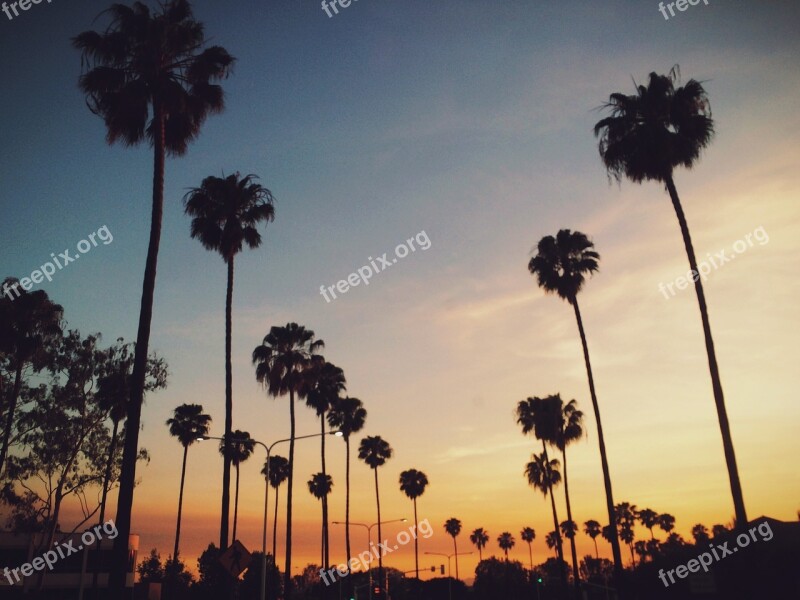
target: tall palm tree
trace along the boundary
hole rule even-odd
[[[273,537],[272,548],[273,564],[277,564],[276,559],[277,530],[279,487],[288,478],[289,468],[289,464],[287,459],[279,455],[269,456],[269,483],[275,490],[275,504],[273,524]],[[267,468],[266,460],[263,468],[262,466],[261,474],[266,476]]]
[[[364,461],[373,470],[374,475],[377,509],[377,517],[378,539],[382,541],[381,522],[380,501],[378,481],[378,468],[386,463],[393,455],[393,450],[389,444],[379,436],[367,436],[360,441],[358,458]],[[383,586],[382,551],[379,555],[379,573],[378,580],[382,588]]]
[[[458,567],[458,555],[456,537],[460,534],[462,525],[460,520],[455,518],[450,518],[445,522],[444,527],[447,533],[453,538],[454,548],[454,553],[456,568],[456,579],[460,581]]]
[[[597,545],[596,539],[602,532],[601,525],[598,521],[594,520],[587,520],[584,524],[584,533],[591,538],[594,544],[596,552],[596,557],[599,561],[599,553]]]
[[[619,181],[626,177],[635,183],[652,180],[665,184],[677,217],[694,282],[701,318],[715,403],[717,411],[737,523],[743,527],[747,522],[746,512],[711,329],[707,305],[688,225],[673,178],[674,169],[680,165],[690,169],[698,162],[701,153],[710,143],[715,133],[709,100],[701,83],[691,78],[683,87],[675,87],[679,82],[679,72],[676,66],[666,76],[650,72],[648,84],[636,86],[636,95],[612,94],[605,106],[611,114],[594,125],[595,136],[599,136],[599,153],[609,175]]]
[[[358,398],[346,397],[335,401],[327,416],[329,426],[342,432],[342,436],[346,445],[346,494],[345,531],[347,564],[349,570],[351,562],[350,529],[350,436],[362,429],[365,423],[367,412],[362,403]]]
[[[326,468],[325,441],[325,418],[332,405],[339,399],[341,393],[346,391],[346,380],[342,369],[325,360],[317,355],[312,362],[312,367],[306,372],[308,376],[306,383],[308,387],[306,398],[306,405],[314,409],[320,419],[321,431],[321,472],[323,476],[327,474]],[[322,528],[323,566],[328,567],[330,562],[329,554],[328,499],[326,494],[321,497],[323,520]]]
[[[519,402],[516,409],[517,423],[521,426],[523,434],[533,433],[536,438],[542,441],[541,468],[550,463],[547,448],[547,443],[555,444],[560,436],[561,418],[562,414],[560,402],[560,398],[551,396],[544,399],[537,397],[531,397]],[[562,583],[565,589],[568,582],[567,574],[564,570],[563,549],[562,541],[560,537],[554,497],[551,485],[546,477],[543,483],[548,486],[546,491],[542,490],[545,496],[550,493],[554,522],[554,529],[559,537],[559,542],[557,548],[558,562]],[[526,470],[530,484],[535,486],[530,479],[530,473]],[[558,481],[560,481],[561,474],[558,472]]]
[[[635,536],[634,529],[635,524],[638,518],[638,507],[627,502],[623,502],[615,505],[615,515],[617,524],[619,528],[619,536],[622,541],[629,545],[633,565],[634,569],[636,565],[633,546]]]
[[[289,395],[290,422],[289,469],[287,484],[286,555],[284,575],[284,594],[288,597],[291,591],[292,583],[291,557],[292,553],[292,501],[295,435],[295,396],[304,397],[304,372],[309,366],[312,358],[324,345],[323,340],[316,340],[313,331],[295,323],[289,323],[283,327],[273,326],[264,338],[262,343],[253,350],[252,361],[256,368],[256,380],[266,387],[269,395],[273,397]]]
[[[530,527],[524,527],[521,532],[521,539],[527,543],[529,547],[529,553],[530,567],[531,571],[533,570],[532,555],[532,543],[536,536],[535,530]]]
[[[79,83],[91,111],[103,118],[107,131],[106,139],[110,145],[118,141],[127,146],[137,145],[146,139],[152,145],[154,155],[151,224],[143,284],[127,423],[116,520],[116,525],[120,535],[116,538],[110,586],[118,595],[122,595],[125,584],[135,473],[153,305],[158,254],[161,234],[164,192],[165,155],[185,155],[189,143],[197,137],[208,114],[221,112],[224,107],[223,90],[216,82],[228,76],[235,59],[221,46],[206,47],[204,26],[194,18],[189,0],[166,0],[154,14],[143,2],[136,2],[130,7],[117,3],[105,11],[111,22],[102,32],[86,31],[73,38],[73,46],[82,52],[83,71]],[[223,541],[227,544],[226,532]]]
[[[655,539],[653,531],[653,527],[658,523],[659,516],[656,512],[648,508],[646,508],[639,511],[637,516],[640,523],[650,531],[651,535],[651,539]]]
[[[593,250],[593,245],[584,233],[561,229],[556,236],[545,236],[538,243],[536,256],[532,257],[528,265],[530,273],[536,276],[538,285],[547,293],[554,293],[573,307],[582,345],[591,399],[597,428],[606,499],[606,505],[613,534],[611,542],[615,576],[618,589],[622,587],[622,563],[619,542],[616,538],[616,528],[611,480],[599,407],[596,393],[586,337],[577,297],[585,282],[586,274],[590,275],[598,270],[599,254]]]
[[[402,472],[399,477],[400,490],[409,498],[413,501],[415,530],[416,531],[418,527],[417,510],[417,498],[423,494],[429,482],[426,475],[422,472],[415,469],[410,469]],[[415,562],[416,578],[419,579],[418,548],[418,540],[416,535],[414,536],[415,552]]]
[[[239,485],[240,477],[240,464],[248,459],[253,454],[255,447],[255,443],[251,438],[249,433],[245,431],[235,430],[228,436],[227,449],[224,439],[220,444],[220,453],[231,461],[232,466],[236,469],[236,474],[234,510],[233,526],[231,539],[235,542],[236,538],[238,515]]]
[[[182,506],[188,450],[189,446],[196,442],[199,437],[208,435],[209,430],[212,419],[210,415],[203,413],[203,405],[193,404],[182,404],[174,409],[172,417],[166,421],[170,435],[178,439],[183,448],[183,455],[179,497],[175,542],[173,555],[173,561],[178,561],[182,513]]]
[[[489,537],[488,533],[482,528],[476,528],[470,535],[470,541],[476,546],[479,551],[479,562],[482,561],[482,550],[486,545],[488,543]]]
[[[29,292],[20,286],[17,279],[7,278],[3,281],[2,289],[7,291],[0,298],[0,314],[3,318],[0,326],[0,358],[5,359],[14,377],[10,394],[4,394],[6,419],[3,428],[0,450],[0,474],[3,473],[8,452],[25,370],[29,368],[38,373],[46,366],[48,359],[47,349],[62,335],[63,308],[50,300],[46,292],[42,290]]]
[[[531,461],[526,464],[525,472],[528,482],[534,489],[540,490],[545,497],[550,496],[553,517],[554,531],[556,538],[556,552],[562,583],[565,590],[567,586],[567,577],[564,565],[561,537],[559,531],[558,518],[553,489],[561,481],[560,464],[557,459],[549,459],[545,450],[540,454],[532,454]]]
[[[191,217],[191,237],[200,241],[205,249],[219,253],[227,266],[227,279],[225,313],[225,423],[224,438],[229,439],[232,429],[233,400],[232,395],[232,309],[234,278],[234,264],[236,255],[242,251],[245,245],[252,249],[259,247],[263,241],[258,229],[259,223],[272,221],[274,217],[273,197],[270,191],[257,183],[255,175],[240,176],[238,172],[223,178],[210,176],[203,179],[200,187],[190,189],[184,197],[184,212]],[[226,530],[229,517],[231,458],[224,454],[222,494],[222,519]]]
[[[515,540],[513,536],[510,532],[504,532],[499,535],[497,539],[499,547],[503,550],[505,554],[505,559],[508,563],[508,554],[509,550],[513,548],[515,544]]]
[[[330,493],[333,486],[333,482],[331,476],[323,473],[318,473],[313,475],[311,479],[307,482],[309,491],[316,499],[323,501]],[[324,536],[325,532],[325,524],[324,520],[325,516],[323,512],[323,518],[321,542],[321,563],[325,568],[327,565],[325,554],[326,549]]]

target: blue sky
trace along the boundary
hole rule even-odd
[[[539,292],[524,266],[537,239],[566,226],[589,233],[602,257],[602,272],[586,287],[583,302],[618,499],[674,513],[684,533],[698,520],[726,523],[732,513],[693,292],[664,300],[656,286],[686,272],[686,259],[669,199],[657,185],[608,184],[591,131],[607,96],[679,64],[684,77],[706,81],[718,134],[696,169],[676,176],[699,255],[720,250],[763,225],[771,240],[711,275],[707,293],[750,516],[793,518],[799,484],[779,458],[798,454],[795,352],[798,236],[798,6],[711,0],[664,21],[655,2],[552,3],[359,0],[332,19],[310,0],[195,2],[212,42],[225,46],[239,61],[226,83],[227,110],[210,118],[186,156],[167,162],[164,221],[151,345],[170,364],[170,387],[148,400],[142,443],[155,452],[136,497],[144,546],[168,548],[180,464],[177,444],[161,424],[183,402],[202,402],[222,429],[225,267],[190,237],[180,198],[208,174],[255,173],[276,196],[276,220],[266,228],[263,247],[238,257],[234,298],[234,424],[266,442],[287,434],[286,400],[267,400],[256,384],[248,355],[271,326],[297,320],[327,342],[326,356],[346,370],[351,394],[363,399],[370,413],[367,435],[384,435],[398,452],[385,477],[388,511],[409,510],[395,483],[398,471],[413,466],[427,471],[432,484],[420,513],[436,524],[453,515],[495,533],[532,524],[543,538],[548,529],[545,501],[527,489],[520,474],[533,445],[517,432],[511,413],[517,399],[559,391],[590,409],[574,320],[568,306]],[[69,324],[85,333],[102,331],[106,340],[134,338],[149,224],[151,150],[106,146],[102,121],[88,112],[76,83],[81,63],[68,38],[89,27],[106,2],[54,2],[34,6],[10,22],[0,12],[0,136],[0,201],[2,205],[0,274],[21,277],[105,224],[115,237],[56,274],[46,291],[65,307]],[[594,421],[587,416],[588,440],[575,448],[571,484],[576,519],[603,518]],[[424,229],[433,244],[328,305],[318,292]],[[190,554],[215,537],[219,483],[215,475],[193,485],[186,515]],[[246,544],[258,544],[260,456],[242,468]],[[302,492],[297,500],[308,560],[315,556],[318,506]],[[213,449],[190,451],[195,478],[221,466]],[[373,520],[368,473],[361,473],[357,485],[364,520]],[[315,471],[316,448],[301,451],[298,478]],[[334,512],[343,501],[343,470],[334,466]],[[448,543],[441,531],[426,542],[434,552]],[[310,411],[302,411],[300,429],[316,431]]]

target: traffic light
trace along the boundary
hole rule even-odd
[[[440,566],[440,572],[443,576],[445,572],[445,568],[443,564],[441,565]]]
[[[433,566],[431,566],[431,572],[435,572],[436,568],[435,570],[435,565]]]
[[[373,586],[373,598],[384,598],[381,587],[377,585]]]
[[[542,577],[538,577],[537,579],[537,583],[541,583],[543,582]]]

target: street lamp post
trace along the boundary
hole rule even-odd
[[[463,552],[448,554],[432,552],[426,552],[423,554],[430,555],[434,555],[446,557],[448,560],[448,597],[452,600],[452,586],[451,567],[451,563],[450,561],[452,557],[456,556],[473,554],[473,552]]]
[[[273,447],[278,444],[291,441],[291,438],[277,440],[268,446],[260,441],[250,438],[248,441],[261,446],[266,450],[265,477],[265,497],[262,540],[262,563],[260,600],[266,600],[266,570],[267,566],[266,555],[267,523],[268,513],[269,481],[270,456]],[[344,434],[340,430],[335,430],[324,433],[312,434],[301,436],[295,436],[294,440],[298,440],[319,437],[326,435],[334,435],[340,437]],[[225,438],[209,436],[199,436],[196,441],[212,440],[211,439],[225,442]]]
[[[366,528],[368,532],[368,548],[371,552],[372,546],[371,533],[371,529],[379,524],[383,525],[398,522],[407,522],[408,518],[401,518],[399,519],[385,520],[368,525],[363,523],[350,522],[349,524]],[[372,587],[372,569],[368,568],[369,584],[369,598],[372,599],[373,590]],[[333,521],[332,524],[337,525],[345,525],[345,522]],[[350,565],[348,563],[348,573],[350,569]],[[383,581],[380,586],[384,586]]]

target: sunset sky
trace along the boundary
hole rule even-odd
[[[362,399],[369,414],[363,435],[380,435],[394,447],[395,457],[379,470],[383,519],[414,516],[397,482],[400,471],[413,467],[426,472],[431,484],[417,504],[436,531],[419,551],[453,552],[442,523],[451,516],[463,522],[458,551],[473,551],[467,535],[478,526],[490,531],[489,553],[499,554],[496,536],[507,529],[518,539],[511,556],[528,564],[520,528],[535,528],[534,562],[550,556],[543,539],[553,527],[549,501],[527,485],[522,469],[541,444],[522,435],[512,413],[518,400],[559,392],[585,410],[587,437],[568,449],[573,518],[607,522],[597,439],[577,326],[569,305],[539,290],[525,267],[539,238],[567,227],[587,233],[601,256],[601,268],[580,296],[604,426],[615,499],[673,514],[684,538],[695,523],[729,523],[733,509],[694,290],[686,288],[667,300],[657,287],[687,273],[688,265],[673,207],[659,184],[608,183],[591,130],[611,92],[633,93],[652,70],[663,74],[678,63],[683,79],[701,79],[710,97],[717,134],[695,170],[675,173],[699,260],[726,250],[761,227],[755,243],[709,275],[705,288],[748,514],[795,521],[800,504],[797,338],[800,253],[799,7],[788,2],[765,3],[710,0],[665,21],[654,2],[550,3],[436,0],[360,0],[330,19],[312,0],[239,0],[235,3],[194,2],[212,43],[226,47],[239,61],[226,82],[227,109],[209,120],[185,157],[167,161],[164,220],[150,348],[169,363],[169,387],[147,398],[140,441],[152,454],[135,495],[133,530],[141,535],[141,553],[156,546],[166,558],[174,538],[182,450],[163,423],[181,403],[201,403],[213,418],[212,436],[224,433],[224,262],[190,237],[180,198],[207,175],[256,173],[276,197],[276,219],[263,230],[264,244],[236,258],[233,343],[234,425],[266,443],[289,436],[288,398],[269,399],[256,381],[250,355],[272,325],[300,322],[326,342],[325,357],[345,370],[349,395]],[[68,40],[79,32],[106,25],[96,17],[108,1],[39,3],[10,21],[0,12],[0,203],[0,276],[22,277],[105,224],[114,237],[55,275],[45,288],[81,333],[102,332],[105,342],[135,339],[150,215],[152,150],[106,145],[103,121],[90,113],[76,85],[81,59]],[[190,447],[181,552],[191,566],[207,543],[218,542],[222,462],[215,441]],[[320,507],[305,483],[319,468],[319,440],[297,442],[295,474],[295,566],[319,560]],[[260,549],[263,505],[263,448],[241,467],[240,538],[249,549]],[[318,292],[423,230],[432,243],[328,304]],[[352,521],[371,523],[377,519],[372,474],[353,454]],[[344,442],[330,438],[327,464],[334,481],[330,519],[344,520]],[[412,544],[386,557],[386,566],[413,569]],[[300,405],[297,434],[318,432],[315,413]],[[344,528],[332,526],[331,559],[344,562]],[[478,552],[458,561],[462,578],[471,578]],[[367,548],[364,529],[353,529],[354,552]],[[590,538],[578,535],[578,556],[594,553]],[[559,518],[567,519],[562,488],[557,489]],[[284,514],[281,510],[278,556],[282,558]],[[387,526],[384,538],[401,531],[402,524]],[[421,568],[442,562],[425,556]]]

